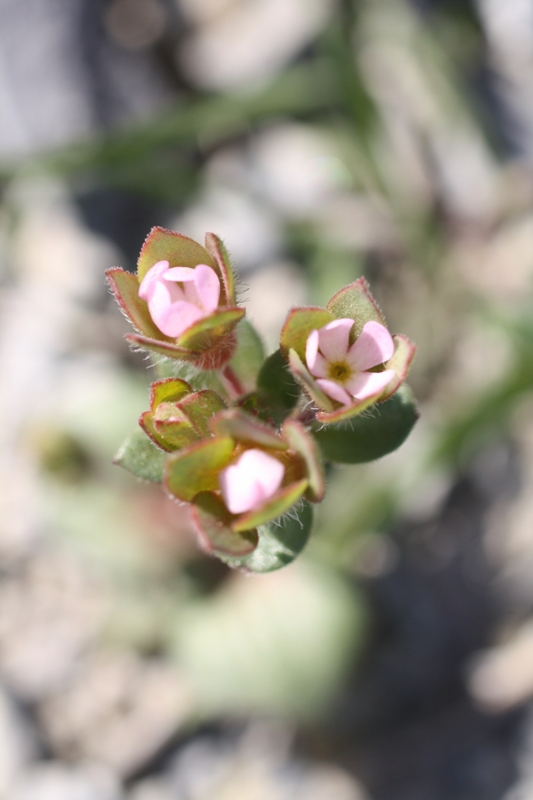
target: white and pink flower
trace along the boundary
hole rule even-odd
[[[276,493],[280,487],[284,476],[284,466],[279,460],[258,449],[249,449],[243,453],[235,463],[222,470],[219,476],[219,483],[223,499],[229,511],[233,514],[239,514],[258,509]]]
[[[186,330],[197,322],[213,313],[218,307],[220,296],[220,280],[215,271],[206,264],[198,264],[195,268],[181,267],[170,267],[168,261],[159,261],[146,273],[139,288],[139,297],[147,302],[150,315],[157,328],[166,336],[177,338]]]
[[[361,401],[379,394],[395,376],[395,370],[370,371],[383,365],[392,357],[395,347],[393,339],[386,327],[375,321],[370,321],[365,324],[361,334],[350,347],[349,340],[350,332],[354,324],[354,319],[343,318],[332,321],[321,328],[310,333],[306,346],[306,358],[307,366],[316,383],[326,395],[344,405],[351,405],[354,399]]]

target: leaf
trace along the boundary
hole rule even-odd
[[[235,447],[234,441],[228,437],[218,437],[198,443],[168,457],[165,472],[164,481],[168,491],[182,501],[191,502],[196,495],[204,491],[210,491],[218,489],[218,473],[231,462]]]
[[[289,361],[291,370],[295,377],[307,392],[315,403],[321,408],[333,411],[335,407],[333,402],[320,388],[313,377],[306,368],[295,350],[291,350],[289,354]]]
[[[206,233],[205,240],[206,247],[216,264],[221,275],[225,298],[225,305],[235,305],[235,278],[230,258],[227,249],[221,239],[213,233]]]
[[[141,479],[157,483],[162,483],[166,455],[152,443],[142,430],[135,430],[133,434],[125,440],[113,460],[114,463],[123,467]]]
[[[307,479],[303,479],[290,484],[279,490],[262,506],[259,509],[251,511],[242,515],[235,520],[232,527],[237,531],[245,531],[279,518],[293,507],[302,496],[310,484]]]
[[[214,434],[231,436],[234,440],[272,449],[287,450],[287,445],[273,429],[238,409],[228,409],[218,414],[212,420],[210,426]]]
[[[349,318],[354,319],[355,324],[350,333],[351,344],[360,335],[366,322],[375,321],[386,327],[386,323],[381,310],[370,292],[366,279],[362,277],[342,289],[333,296],[325,307],[336,319]]]
[[[408,372],[416,351],[416,346],[405,336],[401,334],[393,336],[395,344],[395,350],[392,357],[386,365],[386,369],[394,369],[396,373],[395,377],[386,387],[379,400],[385,400],[392,396],[404,380]]]
[[[156,413],[151,416],[147,413],[141,417],[140,423],[155,441],[166,450],[172,452],[190,445],[200,440],[201,437],[191,424],[187,416],[181,409],[179,404],[171,403],[163,403],[158,406]]]
[[[201,353],[190,350],[184,347],[179,346],[169,341],[147,337],[142,335],[134,334],[129,334],[125,337],[128,342],[137,346],[143,349],[158,353],[172,359],[179,359],[185,361],[195,362],[200,358]]]
[[[303,500],[291,516],[286,515],[279,520],[259,527],[259,542],[257,547],[248,557],[237,559],[222,558],[228,565],[235,568],[241,568],[248,572],[261,573],[272,572],[290,564],[302,551],[308,541],[313,522],[313,507],[307,502]]]
[[[267,358],[262,367],[257,378],[257,385],[259,394],[258,399],[259,404],[276,423],[280,424],[295,407],[300,395],[300,387],[290,370],[280,350],[278,350]]]
[[[378,459],[397,449],[406,439],[418,418],[418,414],[410,387],[404,384],[389,400],[374,406],[371,413],[352,419],[349,423],[335,424],[315,430],[314,435],[326,459],[341,463],[362,463]]]
[[[201,263],[205,264],[219,271],[208,252],[198,243],[186,236],[160,227],[153,227],[147,237],[141,250],[138,261],[137,277],[139,284],[151,267],[160,261],[167,260],[170,267],[180,266],[193,268]]]
[[[218,555],[243,556],[253,552],[258,543],[258,531],[254,529],[239,533],[233,530],[231,526],[234,517],[227,509],[219,496],[211,492],[201,492],[195,497],[191,510],[191,518],[202,547],[206,552]]]
[[[136,330],[145,336],[157,339],[167,339],[153,322],[148,309],[147,303],[139,297],[139,283],[136,276],[119,268],[113,268],[106,271],[106,277],[112,291],[121,309]]]
[[[205,389],[194,393],[183,399],[179,404],[180,408],[187,416],[191,423],[202,438],[210,437],[212,434],[209,424],[214,415],[226,408],[225,404],[221,397],[215,392],[209,389]]]
[[[178,378],[168,378],[159,380],[151,384],[150,391],[150,410],[155,411],[158,405],[164,402],[176,402],[186,395],[193,391],[190,384],[183,380]]]
[[[252,391],[256,385],[257,377],[265,359],[264,347],[261,339],[252,324],[244,317],[236,329],[237,339],[237,345],[236,350],[231,360],[230,365],[247,391]]]
[[[315,307],[293,308],[288,315],[281,332],[280,345],[281,352],[287,358],[291,349],[296,351],[301,360],[305,361],[306,347],[307,341],[310,334],[314,329],[319,329],[335,319],[335,316],[328,310]]]
[[[309,499],[315,502],[319,502],[323,498],[325,489],[325,481],[320,456],[313,438],[305,429],[301,424],[294,420],[287,420],[282,427],[282,435],[289,444],[291,448],[302,456],[306,464],[307,476],[309,482],[308,493]]]
[[[220,308],[207,317],[200,320],[185,331],[178,339],[179,346],[199,352],[202,352],[211,348],[221,339],[225,337],[230,333],[245,314],[245,309],[238,307],[231,307],[227,308]]]

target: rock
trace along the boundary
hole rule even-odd
[[[36,764],[16,786],[10,796],[10,800],[122,800],[123,796],[113,775],[99,767],[83,767],[73,768],[54,762]]]
[[[36,745],[32,732],[18,713],[14,704],[6,693],[0,689],[0,798],[7,797],[9,788],[13,785],[16,778],[21,774],[35,753]]]

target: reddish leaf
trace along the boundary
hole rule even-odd
[[[241,532],[236,532],[231,526],[234,518],[227,509],[219,496],[210,492],[201,492],[194,499],[191,509],[191,518],[203,549],[209,553],[220,554],[238,557],[247,555],[254,551],[258,543],[258,533],[256,528]]]
[[[352,344],[360,334],[367,321],[375,321],[386,327],[386,323],[381,310],[371,294],[366,278],[361,277],[335,294],[326,305],[326,309],[337,319],[350,318],[354,320],[355,324],[350,336]]]
[[[170,267],[180,266],[193,268],[202,262],[213,268],[217,269],[209,253],[198,243],[186,236],[160,227],[153,227],[144,243],[139,256],[138,263],[137,276],[140,283],[148,271],[158,262],[164,260],[168,261]]]

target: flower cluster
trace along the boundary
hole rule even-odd
[[[244,319],[245,310],[236,303],[234,274],[224,244],[213,234],[206,234],[205,248],[183,235],[154,227],[141,250],[136,275],[115,267],[107,273],[112,292],[136,331],[126,337],[130,343],[164,357],[158,364],[169,374],[151,385],[149,409],[138,420],[146,439],[133,438],[126,443],[116,460],[141,477],[161,481],[168,494],[190,506],[192,522],[203,549],[243,568],[266,571],[288,564],[306,542],[312,517],[308,503],[318,503],[324,495],[324,460],[352,462],[378,458],[401,444],[417,417],[408,389],[398,392],[414,355],[414,346],[404,335],[391,336],[363,277],[342,289],[322,308],[312,307],[291,309],[282,330],[279,351],[265,359],[257,335]],[[360,417],[361,412],[378,403],[384,403],[381,415]],[[344,419],[358,417],[358,425],[344,426]],[[187,381],[180,374],[182,364],[188,365]],[[286,524],[287,516],[296,518],[296,527]]]

